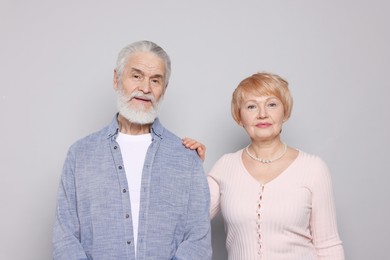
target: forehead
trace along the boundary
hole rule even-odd
[[[137,52],[129,56],[126,66],[126,69],[135,69],[141,71],[145,73],[154,74],[159,74],[164,75],[165,71],[165,65],[163,60],[159,57],[153,53],[149,52]]]
[[[242,93],[241,102],[255,101],[258,102],[266,101],[271,100],[280,100],[278,97],[271,93],[257,93],[252,91],[250,92],[244,92]]]

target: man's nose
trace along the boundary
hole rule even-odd
[[[151,89],[150,82],[150,80],[145,78],[139,83],[139,89],[144,93],[150,93]]]

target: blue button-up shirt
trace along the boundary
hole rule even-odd
[[[116,116],[111,124],[100,131],[84,138],[73,144],[69,150],[64,166],[59,189],[53,236],[53,258],[65,260],[126,260],[135,259],[139,260],[184,259],[211,260],[211,249],[209,209],[209,193],[208,186],[201,162],[196,153],[184,147],[180,139],[162,126],[157,118],[151,128],[152,142],[147,152],[142,174],[137,251],[137,258],[135,255],[131,208],[125,171],[119,146],[115,140],[119,131]]]

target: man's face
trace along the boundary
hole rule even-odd
[[[118,79],[117,71],[114,72],[114,87],[118,92],[118,105],[119,113],[131,122],[141,124],[147,124],[152,123],[157,116],[159,102],[165,91],[165,66],[163,60],[154,54],[149,52],[138,52],[130,56],[124,70],[122,75]]]

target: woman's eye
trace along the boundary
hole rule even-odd
[[[251,110],[251,109],[255,109],[256,108],[255,105],[248,105],[247,108]]]
[[[275,107],[278,105],[275,103],[270,103],[269,102],[268,107],[272,107],[270,108]]]

